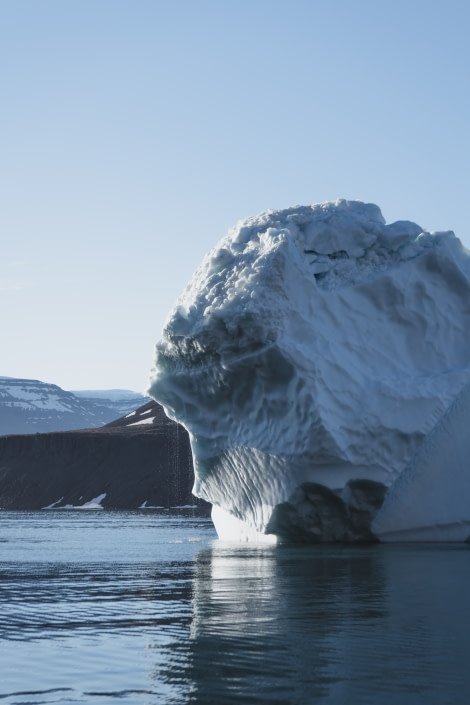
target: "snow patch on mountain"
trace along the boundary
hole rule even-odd
[[[127,390],[111,390],[87,392],[75,392],[65,391],[56,385],[36,380],[6,377],[0,378],[0,435],[72,430],[86,428],[98,428],[141,406],[148,399],[143,395]]]

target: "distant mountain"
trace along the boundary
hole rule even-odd
[[[0,437],[0,509],[25,510],[74,508],[98,505],[106,509],[171,508],[193,505],[198,512],[209,513],[210,505],[193,497],[191,492],[194,479],[191,450],[188,433],[183,427],[167,418],[161,406],[153,400],[124,417],[100,428],[52,433],[41,433],[30,435],[14,435]]]
[[[112,390],[75,392],[65,391],[56,385],[35,380],[4,377],[0,377],[0,435],[38,433],[100,427],[141,406],[148,399],[144,395],[126,390]]]
[[[120,389],[114,389],[110,390],[82,390],[78,391],[74,390],[71,392],[81,400],[98,410],[102,409],[103,417],[106,418],[105,423],[123,416],[129,412],[134,410],[143,405],[149,398],[142,394],[137,393],[133,391]],[[110,417],[108,411],[112,413],[112,417]]]

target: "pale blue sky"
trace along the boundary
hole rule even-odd
[[[470,146],[470,3],[465,0],[217,0],[0,0],[1,175],[0,204],[1,252],[0,263],[1,375],[37,378],[71,389],[124,387],[142,391],[146,386],[154,348],[170,308],[205,253],[240,219],[267,209],[350,197],[379,204],[386,220],[412,219],[428,230],[452,229],[470,247],[468,215]]]

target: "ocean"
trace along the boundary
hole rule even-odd
[[[470,545],[431,545],[309,546],[235,545],[218,542],[210,519],[193,516],[191,510],[169,512],[151,509],[134,512],[75,510],[0,513],[0,701],[2,705],[69,703],[153,705],[197,703],[203,705],[319,705],[469,705],[470,695]]]

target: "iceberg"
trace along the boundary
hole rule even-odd
[[[387,225],[378,206],[357,201],[338,201],[266,212],[238,223],[203,260],[167,318],[161,340],[156,345],[149,392],[190,434],[195,473],[194,495],[213,503],[213,519],[220,538],[233,539],[324,541],[389,540],[465,540],[470,534],[470,444],[466,427],[470,412],[470,255],[453,232],[429,232],[407,219]]]

